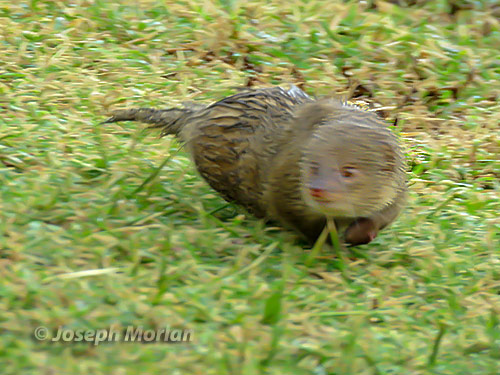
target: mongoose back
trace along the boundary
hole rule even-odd
[[[341,101],[332,99],[314,99],[293,85],[290,89],[278,87],[242,91],[210,105],[188,104],[182,108],[160,109],[142,108],[118,110],[106,122],[133,120],[148,123],[162,130],[162,135],[173,134],[185,143],[202,177],[228,201],[236,202],[258,217],[277,221],[289,228],[295,229],[311,242],[315,241],[325,226],[327,217],[332,217],[343,234],[344,241],[352,245],[364,244],[373,240],[379,231],[394,220],[404,205],[406,193],[406,179],[404,159],[398,140],[377,115]]]

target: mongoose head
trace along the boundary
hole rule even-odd
[[[375,114],[350,106],[340,108],[337,103],[335,110],[317,121],[311,128],[310,136],[304,145],[301,162],[302,193],[304,200],[311,208],[328,216],[339,217],[367,217],[382,209],[394,200],[401,185],[400,181],[404,176],[403,157],[396,137]]]

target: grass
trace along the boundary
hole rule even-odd
[[[499,8],[496,0],[412,1],[386,2],[226,1],[67,1],[34,0],[4,3],[0,8],[0,232],[0,362],[3,374],[435,374],[500,374],[500,198],[500,119]],[[382,108],[389,123],[398,118],[397,128],[407,148],[411,199],[403,215],[371,244],[350,250],[340,258],[324,250],[309,264],[309,252],[293,233],[267,226],[233,205],[228,205],[200,179],[179,143],[170,138],[159,138],[136,123],[100,125],[111,109],[129,106],[175,106],[186,100],[212,101],[234,92],[234,87],[284,84],[293,83],[314,95],[348,94]],[[36,342],[32,337],[36,327],[83,329],[122,328],[130,325],[154,328],[167,326],[194,330],[193,343],[175,344],[106,343],[100,344]]]

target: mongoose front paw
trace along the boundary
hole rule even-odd
[[[345,242],[350,245],[353,246],[370,243],[378,234],[378,229],[374,221],[368,218],[360,218],[351,223],[345,232]]]

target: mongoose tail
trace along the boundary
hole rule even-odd
[[[162,128],[161,136],[172,134],[177,136],[186,123],[186,119],[196,112],[198,108],[189,108],[184,108],[159,109],[147,108],[138,108],[118,110],[112,112],[112,116],[103,123],[110,123],[122,121],[137,121],[149,124],[153,124],[148,128]]]

